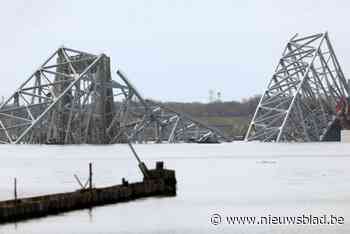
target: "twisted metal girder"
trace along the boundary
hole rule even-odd
[[[349,93],[348,85],[333,49],[328,36],[327,32],[299,38],[297,34],[288,42],[282,56],[268,85],[260,100],[244,140],[249,141],[257,140],[262,141],[300,141],[304,142],[311,141],[321,141],[325,135],[328,128],[334,120],[336,103],[341,97],[348,97]]]
[[[211,139],[225,139],[221,133],[183,114],[171,110],[144,99],[128,79],[118,70],[118,77],[122,80],[118,82],[111,79],[110,64],[109,58],[104,53],[99,56],[63,47],[55,51],[0,107],[0,143],[59,144],[110,144],[118,142],[126,143],[130,141],[146,142],[151,141],[162,142],[196,141],[201,142]]]
[[[110,143],[122,142],[126,142],[125,134],[131,142],[166,142],[170,143],[183,142],[199,142],[222,141],[230,141],[220,131],[204,124],[183,113],[178,112],[162,104],[148,99],[144,99],[137,89],[133,86],[124,73],[119,70],[117,73],[124,83],[119,84],[125,88],[118,90],[113,90],[116,95],[122,98],[116,102],[118,107],[110,126],[106,132],[112,136]],[[112,134],[111,132],[117,133]]]

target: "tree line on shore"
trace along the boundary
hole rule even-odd
[[[240,136],[245,135],[250,121],[260,100],[261,95],[256,95],[251,97],[243,99],[240,101],[220,101],[208,103],[192,102],[163,102],[163,104],[175,110],[180,112],[185,113],[207,124],[218,128],[222,130],[227,136],[232,137]]]

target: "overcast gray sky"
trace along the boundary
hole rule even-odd
[[[320,1],[314,0],[273,1],[225,0],[210,1],[200,0],[139,0],[128,1],[114,0],[107,1],[69,0],[50,1],[38,0],[3,1],[0,10],[1,41],[0,95],[8,96],[58,47],[62,45],[94,53],[105,53],[111,57],[113,74],[119,67],[125,72],[144,96],[167,101],[208,101],[209,89],[221,91],[223,100],[238,100],[256,94],[262,93],[282,52],[285,43],[294,33],[307,34],[328,31],[336,53],[346,76],[350,75],[350,34],[348,25],[350,2],[345,0]]]

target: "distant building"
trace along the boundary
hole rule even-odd
[[[220,102],[221,102],[221,92],[219,91],[217,92],[212,89],[210,89],[209,92],[209,103]]]
[[[221,91],[217,92],[217,98],[216,102],[221,102],[221,92],[219,92]]]
[[[214,94],[214,90],[210,89],[209,92],[209,103],[213,103],[215,101]]]

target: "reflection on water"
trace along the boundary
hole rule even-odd
[[[154,167],[156,160],[164,160],[166,167],[176,169],[178,181],[178,196],[171,198],[154,198],[142,199],[134,202],[124,203],[71,212],[29,221],[9,224],[0,226],[0,233],[42,234],[51,233],[160,233],[172,234],[185,233],[239,233],[246,234],[281,233],[292,234],[301,233],[324,234],[335,233],[348,234],[350,230],[350,169],[350,145],[334,143],[316,144],[272,144],[250,143],[233,143],[229,144],[188,144],[136,145],[137,150],[149,167]],[[120,183],[123,176],[132,181],[141,180],[141,174],[133,157],[126,145],[104,146],[12,146],[0,145],[0,152],[2,159],[0,174],[0,199],[11,199],[13,191],[13,177],[18,177],[19,196],[29,196],[56,192],[71,191],[79,188],[72,175],[77,174],[84,181],[88,175],[88,163],[93,162],[95,186],[104,186]],[[231,225],[223,223],[214,227],[210,222],[210,216],[214,213],[232,216],[296,216],[304,214],[320,215],[331,214],[345,217],[345,225],[274,225]]]

